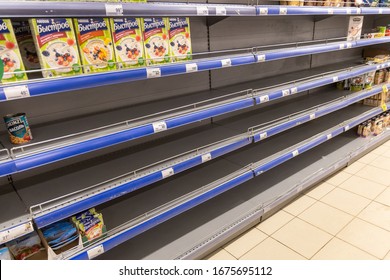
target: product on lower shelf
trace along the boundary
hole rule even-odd
[[[8,248],[8,247],[5,246],[0,248],[0,260],[13,260],[12,254],[10,252]]]
[[[14,82],[19,81],[26,80],[27,76],[25,72],[25,69],[18,45],[13,29],[10,19],[0,19],[0,59],[4,66],[4,72],[2,77],[0,77],[2,83]]]
[[[8,133],[10,141],[13,144],[22,144],[27,143],[33,139],[30,127],[25,113],[18,113],[16,114],[11,114],[4,116],[4,120]]]
[[[92,209],[76,215],[72,217],[72,220],[78,229],[81,235],[83,243],[85,243],[102,236],[106,233],[106,228],[104,224],[103,217],[101,213],[97,213],[93,207]]]
[[[363,21],[364,17],[362,16],[350,16],[349,18],[349,22],[347,34],[347,41],[355,41],[360,39],[363,26]]]
[[[42,233],[47,243],[53,250],[57,250],[73,242],[79,238],[79,234],[74,224],[67,220],[63,220],[50,225],[42,229]]]
[[[82,63],[84,71],[84,73],[90,73],[103,72],[116,69],[114,50],[111,35],[110,23],[108,18],[81,18],[79,19],[74,19],[77,39]]]
[[[170,46],[169,47],[169,55],[173,61],[187,60],[192,58],[192,48],[190,28],[190,22],[188,17],[174,17],[166,19],[169,23],[168,27],[169,39]]]
[[[72,20],[69,18],[43,18],[39,19],[31,19],[30,24],[39,58],[43,76],[46,77],[69,76],[82,73],[82,70],[80,66],[80,59],[75,36]]]
[[[23,260],[34,255],[38,253],[42,250],[44,250],[44,248],[41,243],[41,240],[36,232],[35,231],[33,232],[20,238],[11,241],[7,244],[9,249],[16,260]]]
[[[164,63],[167,63],[171,61],[169,54],[168,21],[164,18],[160,17],[155,17],[151,18],[142,18],[142,29],[145,49],[145,53],[146,61],[147,66]]]
[[[390,115],[389,111],[386,111],[379,115],[374,117],[367,121],[359,125],[356,133],[362,137],[366,137],[372,135],[376,136],[380,134],[389,126],[390,126]]]
[[[123,69],[127,68],[140,67],[145,65],[144,46],[142,37],[141,24],[141,19],[130,17],[125,18],[114,18],[110,19],[112,35],[114,45],[115,57],[118,65],[118,69]]]

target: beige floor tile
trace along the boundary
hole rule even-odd
[[[252,228],[246,232],[236,238],[223,247],[225,248],[224,249],[236,258],[238,259],[239,258],[253,248],[258,244],[267,238],[268,236],[256,228]]]
[[[318,202],[311,206],[298,216],[298,217],[307,222],[333,235],[335,235],[353,219],[353,216],[350,215],[335,208],[321,202]]]
[[[307,191],[306,190],[306,195],[313,198],[318,200],[320,199],[328,193],[335,188],[335,186],[326,182],[322,182],[322,183]]]
[[[390,232],[390,207],[376,202],[371,202],[358,216],[358,217],[364,220],[380,227]],[[390,239],[389,242],[390,244]]]
[[[342,171],[340,172],[339,172],[334,175],[326,180],[326,182],[331,184],[335,186],[338,186],[352,176],[352,175],[346,172]]]
[[[269,235],[270,235],[290,221],[294,218],[294,216],[282,210],[280,210],[269,218],[257,225],[257,228],[263,232]]]
[[[312,259],[315,260],[373,260],[378,259],[373,256],[347,243],[337,238],[333,238],[330,242],[325,245]]]
[[[210,260],[236,260],[236,258],[234,257],[225,250],[221,248],[221,249],[218,250],[211,254],[206,257],[205,258],[205,259]]]
[[[386,142],[382,145],[385,146],[390,147],[390,140]]]
[[[351,174],[355,174],[364,167],[367,165],[361,162],[357,161],[348,166],[344,169],[342,170],[345,172]]]
[[[378,155],[381,155],[386,152],[390,150],[390,147],[389,147],[382,145],[372,151],[371,152]]]
[[[362,250],[367,252],[376,257],[381,259],[384,258],[390,249],[390,232],[357,218],[355,218],[352,222],[345,227],[337,236],[339,238],[357,247]]]
[[[359,159],[358,162],[364,163],[365,164],[369,164],[379,156],[380,155],[375,154],[371,152],[372,153],[369,153]]]
[[[384,260],[390,260],[390,250],[389,253],[385,256]]]
[[[303,211],[316,202],[316,200],[312,198],[305,195],[303,195],[284,208],[282,209],[290,214],[296,216],[303,212]]]
[[[331,206],[355,216],[361,211],[370,203],[369,199],[363,197],[350,192],[339,188],[336,188],[319,200]]]
[[[375,201],[376,201],[385,205],[390,206],[390,187],[388,187],[377,197],[376,197]]]
[[[339,188],[346,190],[365,197],[371,200],[375,198],[387,188],[387,187],[381,184],[356,176],[352,176],[339,186]]]
[[[378,156],[375,160],[370,163],[371,166],[374,166],[385,170],[390,171],[390,157],[382,156]]]
[[[387,186],[390,184],[390,172],[370,165],[368,165],[362,169],[355,175],[359,175],[358,176],[378,183]]]
[[[332,237],[331,235],[299,219],[295,218],[290,222],[280,229],[273,234],[272,237],[286,246],[297,252],[307,258],[310,258],[326,244]]]
[[[239,259],[246,260],[305,260],[305,258],[284,245],[280,243],[272,238],[268,238],[262,242]]]
[[[390,157],[390,150],[387,151],[380,155],[387,157]]]

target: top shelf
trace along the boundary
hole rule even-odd
[[[0,1],[0,13],[1,17],[11,18],[22,17],[75,17],[108,16],[112,17],[119,16],[134,16],[138,17],[149,16],[220,16],[224,17],[229,16],[272,16],[295,15],[349,15],[360,14],[364,15],[373,14],[390,14],[390,8],[378,7],[339,7],[293,6],[265,5],[259,5],[255,6],[247,5],[219,4],[177,3],[112,3],[90,2],[53,2],[27,1]]]

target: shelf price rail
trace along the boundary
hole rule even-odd
[[[390,14],[390,8],[380,7],[327,7],[305,6],[290,6],[268,5],[257,5],[256,8],[256,12],[258,16],[281,16],[304,15],[369,15]]]

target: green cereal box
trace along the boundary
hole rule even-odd
[[[4,71],[2,79],[0,76],[1,83],[13,82],[27,79],[23,62],[16,39],[10,19],[0,19],[0,58],[4,66]]]
[[[15,36],[18,43],[23,62],[26,69],[29,70],[40,69],[40,65],[39,60],[34,41],[30,28],[28,20],[12,20],[13,27]]]
[[[80,66],[80,58],[78,49],[76,43],[73,24],[71,18],[41,18],[37,19],[30,19],[30,25],[42,70],[43,77],[69,76],[82,73],[82,70]]]
[[[75,19],[76,31],[79,49],[80,49],[81,60],[85,73],[90,73],[103,72],[116,69],[114,50],[111,35],[110,23],[108,18],[84,18],[80,19]]]
[[[127,18],[114,18],[110,19],[111,25],[112,37],[115,48],[115,57],[118,64],[118,69],[137,67],[143,66],[145,65],[144,48],[142,37],[141,24],[141,20],[137,18],[129,17]]]
[[[168,35],[167,22],[165,18],[159,17],[152,18],[142,18],[142,28],[145,51],[146,62],[147,66],[156,64],[167,63],[171,61],[169,54],[169,44]]]
[[[192,55],[192,48],[190,32],[190,23],[188,17],[177,17],[173,18],[168,18],[167,20],[169,23],[168,29],[169,33],[169,43],[170,41],[169,54],[171,58],[175,61],[186,60],[191,59]]]

